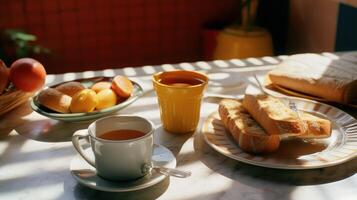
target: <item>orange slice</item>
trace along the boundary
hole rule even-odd
[[[116,76],[115,76],[112,82],[112,88],[118,96],[126,98],[130,97],[130,96],[133,91],[134,87],[132,83],[127,77],[119,75],[118,75]]]

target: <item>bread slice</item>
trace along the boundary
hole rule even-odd
[[[38,100],[40,103],[42,105],[52,110],[62,113],[68,113],[70,112],[69,108],[71,103],[72,98],[71,97],[52,88],[48,88],[46,89],[41,91],[38,96]]]
[[[301,113],[300,115],[302,120],[306,127],[306,131],[302,134],[297,136],[298,138],[305,139],[311,139],[326,138],[331,136],[332,129],[331,122],[327,119],[320,118],[311,114],[304,112],[299,112]]]
[[[243,105],[257,122],[262,126],[269,135],[279,135],[282,137],[296,136],[304,133],[304,125],[298,116],[297,113],[292,110],[286,106],[277,98],[267,95],[263,94],[259,95],[254,95],[246,94],[243,100]]]
[[[248,152],[255,153],[268,153],[277,150],[279,147],[280,142],[279,135],[270,135],[257,123],[243,106],[241,101],[232,99],[223,99],[219,105],[219,114],[224,125],[241,149]]]
[[[279,99],[272,96],[266,95],[252,95],[246,94],[243,100],[243,105],[257,122],[263,127],[268,134],[273,135],[280,135],[281,140],[282,139],[294,137],[305,139],[303,138],[323,138],[331,136],[331,123],[328,119],[323,119],[308,113],[299,111],[300,117],[296,112],[292,110],[282,103]]]
[[[357,65],[343,60],[335,60],[316,54],[298,54],[289,57],[280,64],[274,69],[268,73],[269,78],[273,84],[279,85],[289,89],[293,90],[332,101],[348,104],[357,104]]]

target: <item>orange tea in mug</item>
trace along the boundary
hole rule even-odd
[[[193,132],[196,128],[199,120],[201,103],[202,97],[208,83],[208,77],[202,73],[191,71],[178,70],[178,71],[159,72],[153,76],[153,82],[154,88],[158,97],[158,101],[160,109],[160,114],[164,129],[173,133],[184,133]]]

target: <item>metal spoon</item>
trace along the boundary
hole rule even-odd
[[[190,176],[191,176],[191,172],[187,171],[184,171],[171,168],[167,168],[162,166],[156,166],[151,163],[152,164],[145,164],[142,169],[143,173],[153,170],[154,170],[159,173],[163,174],[167,176],[172,176],[180,178],[186,178]]]

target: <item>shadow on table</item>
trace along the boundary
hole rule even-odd
[[[74,195],[76,199],[111,199],[140,200],[147,200],[156,199],[160,197],[167,189],[170,183],[170,178],[168,177],[162,181],[154,185],[144,189],[135,191],[125,192],[107,192],[99,191],[86,187],[83,186],[78,183],[75,186],[74,191]]]
[[[182,134],[178,134],[170,133],[164,129],[162,125],[158,126],[155,131],[154,141],[159,144],[163,145],[169,149],[175,156],[176,157],[178,156],[183,146],[194,134],[194,132]]]
[[[236,180],[240,182],[245,182],[249,185],[255,185],[255,179],[259,179],[261,181],[265,181],[285,184],[288,185],[311,185],[328,183],[338,181],[354,175],[357,171],[357,158],[354,159],[339,165],[317,169],[297,170],[290,170],[266,168],[247,164],[228,158],[216,152],[210,147],[205,142],[202,134],[196,134],[194,140],[194,145],[195,151],[201,152],[199,158],[207,167],[228,178]],[[218,170],[224,168],[226,170]]]
[[[19,134],[29,139],[45,142],[62,142],[71,141],[72,136],[74,132],[78,130],[87,128],[91,122],[71,123],[63,122],[55,120],[49,119],[40,119],[38,120],[29,122],[29,123],[19,127],[15,129]],[[63,131],[64,128],[67,131]]]

